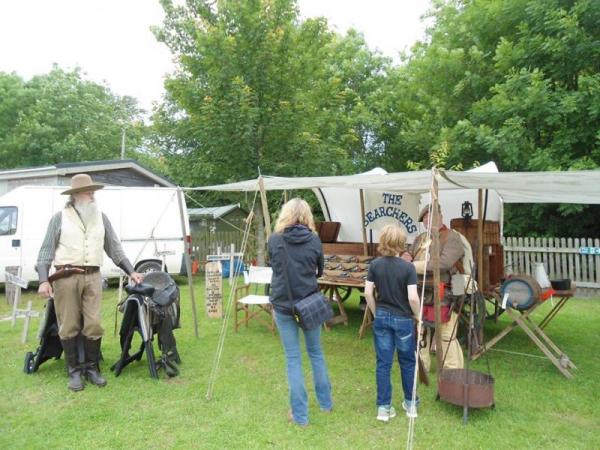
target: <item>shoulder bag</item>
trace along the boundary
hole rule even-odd
[[[286,244],[282,237],[282,243],[285,255],[285,266],[284,271],[285,281],[288,293],[288,299],[293,303],[292,311],[295,319],[303,330],[311,330],[320,326],[325,322],[333,317],[333,310],[330,303],[320,291],[313,293],[295,302],[292,296],[288,276],[288,263],[289,257]]]

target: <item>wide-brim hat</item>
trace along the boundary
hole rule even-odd
[[[423,221],[423,217],[429,212],[430,208],[430,204],[426,204],[421,210],[418,217],[418,221],[421,222]],[[441,208],[439,202],[438,205],[438,213],[442,214],[441,213]]]
[[[104,185],[99,183],[94,183],[89,175],[85,174],[77,174],[72,177],[71,182],[71,188],[61,193],[63,195],[69,195],[81,192],[85,192],[94,191],[104,188]]]

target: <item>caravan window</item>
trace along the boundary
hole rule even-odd
[[[11,235],[16,233],[17,225],[17,211],[18,211],[16,207],[0,207],[0,235]]]

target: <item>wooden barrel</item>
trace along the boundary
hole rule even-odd
[[[500,293],[502,300],[508,294],[507,303],[506,301],[507,306],[520,310],[526,310],[532,307],[535,303],[539,301],[541,296],[542,290],[538,282],[533,277],[525,275],[516,275],[508,279],[502,284]]]

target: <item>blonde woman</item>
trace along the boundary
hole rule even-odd
[[[299,333],[300,328],[293,316],[292,309],[295,302],[317,291],[318,287],[317,278],[322,275],[324,260],[321,241],[315,232],[315,227],[311,209],[307,202],[299,198],[294,198],[283,206],[276,223],[274,233],[268,241],[269,257],[273,272],[270,295],[270,301],[273,306],[275,319],[286,355],[290,405],[289,420],[301,426],[308,426],[308,402],[303,373]],[[311,362],[314,383],[317,399],[322,411],[328,412],[332,411],[331,387],[325,360],[321,349],[320,340],[321,327],[311,330],[303,330],[306,349]]]
[[[419,301],[416,271],[413,265],[398,256],[404,252],[406,236],[400,227],[394,224],[385,226],[380,236],[378,250],[382,256],[370,263],[365,289],[367,303],[375,318],[373,323],[374,343],[376,355],[377,409],[377,420],[387,422],[397,414],[391,404],[392,390],[390,378],[394,355],[397,351],[400,366],[404,400],[402,404],[408,417],[416,417],[418,400],[412,402],[412,389],[416,366],[416,345],[414,321],[419,313]],[[375,287],[378,293],[377,299],[373,298]]]

